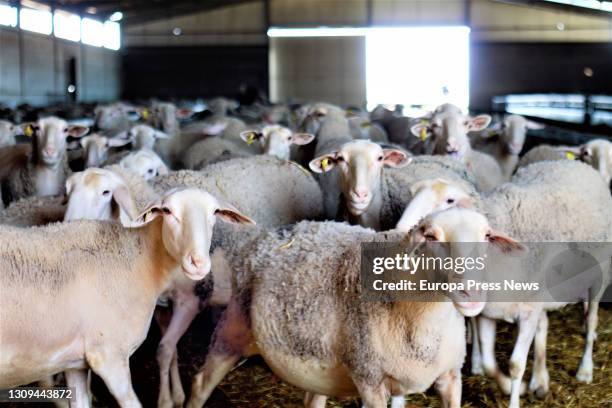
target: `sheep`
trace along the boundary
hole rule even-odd
[[[519,162],[519,155],[523,148],[527,134],[528,129],[541,129],[545,126],[531,121],[519,115],[508,115],[500,125],[490,129],[482,131],[474,140],[473,146],[476,149],[489,154],[495,158],[499,164],[505,181],[509,181]]]
[[[18,227],[42,226],[50,223],[62,221],[66,207],[63,196],[59,197],[55,196],[51,197],[40,197],[32,196],[15,201],[0,213],[0,224]]]
[[[166,174],[168,173],[168,169],[160,157],[152,151],[147,149],[143,149],[131,153],[121,159],[119,163],[119,166],[125,169],[141,176],[146,180],[150,180],[155,177]]]
[[[123,132],[116,135],[116,138],[120,139],[124,139],[132,142],[134,149],[138,150],[143,149],[155,150],[157,141],[164,139],[171,139],[170,135],[162,131],[145,124],[138,124]]]
[[[15,145],[16,141],[15,137],[19,135],[23,134],[22,128],[19,126],[17,126],[10,122],[2,120],[0,120],[0,148]]]
[[[565,160],[538,162],[518,170],[511,182],[504,184],[483,198],[480,205],[493,227],[506,231],[523,242],[610,242],[612,238],[612,198],[603,179],[588,165],[575,161]],[[505,303],[493,302],[487,304],[478,323],[482,361],[479,348],[475,347],[472,357],[472,364],[475,374],[484,371],[489,375],[495,377],[504,392],[511,395],[511,407],[518,407],[521,382],[530,345],[536,332],[540,333],[535,341],[537,362],[529,388],[540,396],[548,392],[548,375],[545,364],[545,311],[563,306],[567,303],[548,304],[544,303]],[[520,340],[516,344],[510,365],[511,380],[500,372],[493,355],[494,319],[503,319],[518,322]],[[604,294],[600,293],[590,293],[587,323],[587,339],[583,356],[577,377],[581,381],[591,382],[592,374],[592,350],[596,327],[596,317],[599,299]],[[532,256],[539,263],[537,250]],[[437,190],[443,190],[444,186],[437,185]],[[407,228],[399,228],[399,232],[405,232]]]
[[[184,186],[205,189],[213,194],[230,200],[235,207],[249,214],[261,226],[276,226],[294,222],[303,219],[319,219],[322,215],[322,193],[317,183],[308,171],[295,163],[281,160],[271,156],[258,155],[252,157],[235,159],[213,164],[198,172],[186,170],[177,171],[158,177],[151,182],[154,190],[159,193],[170,189]]]
[[[115,104],[103,105],[98,105],[94,111],[96,128],[107,134],[114,134],[128,130],[132,124],[132,120],[130,117],[130,112],[135,112],[135,108],[122,103],[113,103]]]
[[[518,167],[525,167],[533,163],[544,161],[573,160],[577,158],[574,148],[567,146],[553,146],[542,144],[531,149],[519,160]]]
[[[341,201],[336,208],[337,219],[341,219],[378,230],[384,230],[394,226],[403,209],[412,199],[411,186],[421,180],[434,177],[446,177],[475,191],[473,177],[461,163],[448,157],[426,156],[408,157],[403,151],[396,149],[385,149],[373,142],[362,140],[356,140],[341,145],[339,149],[315,158],[310,164],[310,168],[317,173],[333,171],[338,166],[338,188],[341,194]],[[423,212],[417,219],[427,214],[427,209],[422,207]],[[384,166],[391,167],[383,171]]]
[[[612,180],[612,142],[604,139],[594,139],[581,146],[580,151],[580,158],[585,162],[589,164],[599,172],[609,186]]]
[[[314,134],[304,133],[294,133],[288,128],[278,125],[266,125],[260,131],[256,130],[248,130],[240,133],[241,138],[249,145],[256,141],[261,145],[262,153],[275,156],[280,159],[285,160],[290,160],[291,146],[301,146],[312,142],[315,138]]]
[[[267,156],[259,156],[247,159],[236,159],[212,165],[200,172],[184,171],[174,172],[153,180],[153,186],[159,193],[174,188],[193,187],[203,189],[225,200],[242,211],[247,212],[261,227],[276,227],[306,219],[317,219],[321,218],[322,196],[317,183],[309,173],[295,164]],[[161,382],[158,406],[162,407],[174,405],[183,406],[184,396],[176,366],[176,346],[179,340],[199,311],[199,299],[194,293],[194,282],[177,278],[169,289],[169,297],[173,302],[173,308],[171,322],[160,343],[157,356],[160,369]],[[172,383],[172,402],[170,396],[169,375]],[[218,234],[225,235],[222,229]]]
[[[422,138],[424,133],[426,138],[433,136],[434,154],[448,155],[464,163],[475,175],[479,189],[484,192],[488,192],[503,182],[503,178],[500,166],[492,156],[473,150],[466,134],[471,131],[481,131],[487,127],[491,120],[490,115],[482,115],[471,117],[458,113],[451,104],[442,111],[434,112],[430,122],[415,125],[410,129],[414,136]]]
[[[253,152],[247,148],[243,141],[239,144],[233,141],[219,137],[210,137],[195,143],[185,153],[182,160],[185,168],[193,170],[201,170],[214,163],[220,162],[236,158],[245,158],[253,155]]]
[[[85,158],[85,168],[94,167],[99,167],[105,164],[109,159],[109,153],[111,148],[124,146],[131,142],[129,139],[117,138],[118,137],[110,138],[97,134],[94,134],[80,138],[80,144],[83,149]]]
[[[380,143],[388,143],[389,141],[386,132],[383,127],[376,123],[372,123],[366,116],[357,115],[349,118],[348,120],[351,134],[354,139],[365,139]]]
[[[4,180],[10,201],[34,195],[39,196],[63,195],[65,178],[70,174],[67,161],[66,148],[66,140],[69,136],[79,138],[88,133],[88,128],[76,125],[70,125],[64,120],[54,117],[39,119],[36,123],[24,125],[24,133],[32,139],[31,150],[19,145],[3,149],[0,153],[0,162],[3,166],[0,170],[0,179]]]
[[[0,366],[0,388],[7,388],[26,384],[61,371],[66,371],[68,385],[76,388],[77,406],[87,406],[85,369],[90,368],[103,379],[119,405],[141,407],[131,385],[129,357],[144,340],[157,298],[176,275],[177,268],[190,279],[199,280],[208,274],[211,265],[209,251],[215,218],[238,224],[253,224],[250,219],[208,193],[192,188],[169,193],[146,209],[133,223],[133,228],[125,228],[119,224],[97,221],[78,221],[28,229],[0,226],[0,280],[5,291],[0,300],[0,341],[3,345],[3,357]],[[74,303],[88,306],[75,308]]]
[[[392,407],[403,406],[403,394],[423,392],[434,383],[442,399],[442,406],[460,407],[461,369],[465,355],[464,317],[478,314],[485,304],[475,300],[472,293],[451,292],[451,302],[443,301],[444,295],[436,291],[425,292],[428,302],[400,301],[364,302],[361,263],[362,242],[399,242],[408,246],[422,248],[423,253],[429,255],[429,247],[419,245],[429,234],[443,232],[445,254],[451,254],[460,241],[490,242],[492,246],[511,251],[520,250],[522,246],[505,235],[492,229],[484,216],[472,210],[454,208],[430,216],[409,236],[376,232],[362,227],[330,222],[305,222],[268,232],[254,230],[233,239],[223,236],[211,246],[214,263],[227,267],[214,269],[215,293],[219,276],[233,273],[229,303],[217,327],[203,368],[193,379],[189,408],[201,407],[216,386],[242,356],[260,354],[276,374],[284,380],[306,391],[306,407],[322,406],[326,395],[359,395],[365,408],[386,408],[389,395],[393,396]],[[417,270],[417,277],[425,271]]]

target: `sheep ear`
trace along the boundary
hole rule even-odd
[[[409,164],[412,160],[412,158],[407,156],[407,154],[397,149],[383,149],[383,154],[384,156],[383,160],[383,164],[392,167],[396,168],[400,168],[405,166]]]
[[[450,182],[442,178],[437,178],[433,179],[426,179],[413,183],[410,187],[410,191],[412,196],[416,195],[418,192],[424,188],[429,188],[435,185],[449,185]]]
[[[192,116],[194,112],[192,109],[185,108],[181,108],[176,111],[176,117],[179,119],[186,119]]]
[[[136,218],[138,214],[134,202],[133,198],[128,188],[124,185],[121,185],[113,191],[113,200],[119,207],[122,212],[123,212],[132,220]]]
[[[478,135],[482,138],[490,138],[496,136],[500,133],[502,129],[502,125],[501,122],[497,122],[492,125],[487,129],[486,129]]]
[[[228,124],[229,123],[214,123],[216,124],[206,125],[202,131],[203,134],[213,136],[217,135],[221,133],[227,128]]]
[[[170,139],[170,137],[167,133],[157,130],[154,133],[155,138],[160,139]]]
[[[334,168],[336,163],[336,159],[338,152],[332,152],[332,153],[321,156],[312,160],[309,164],[311,170],[317,173],[323,173],[328,171]]]
[[[112,138],[109,138],[107,143],[109,147],[118,147],[123,146],[130,143],[131,142],[129,139],[121,137],[116,137]]]
[[[528,120],[527,119],[526,124],[527,129],[536,130],[540,130],[545,128],[547,126],[544,124],[540,123]]]
[[[89,127],[82,126],[78,125],[70,125],[68,128],[68,135],[75,138],[79,138],[85,135],[89,131]]]
[[[245,215],[241,213],[234,207],[226,203],[220,203],[219,207],[214,212],[215,215],[225,222],[236,224],[251,225],[256,225],[255,221]]]
[[[523,245],[523,244],[498,231],[492,230],[488,236],[488,241],[501,251],[504,253],[509,254],[521,255],[529,250]]]
[[[308,144],[313,141],[316,137],[312,134],[308,133],[296,133],[292,135],[292,139],[291,140],[293,144],[298,145],[304,145]]]
[[[240,138],[244,141],[249,145],[253,143],[256,140],[263,138],[263,134],[264,133],[253,130],[248,130],[240,133]]]
[[[429,125],[429,123],[423,122],[418,124],[411,127],[411,131],[412,135],[418,138],[422,141],[424,141],[432,135]]]
[[[124,224],[125,227],[131,227],[133,228],[143,226],[149,223],[158,217],[162,215],[161,207],[159,202],[155,202],[147,207],[148,208],[134,218],[133,221],[125,223]]]
[[[489,124],[491,123],[492,117],[489,115],[484,114],[471,118],[469,118],[468,123],[468,130],[471,131],[480,131],[486,129]]]

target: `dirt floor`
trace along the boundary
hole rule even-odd
[[[599,407],[612,407],[612,305],[608,304],[600,309],[598,334],[594,354],[594,381],[589,385],[578,383],[574,377],[580,361],[584,339],[582,331],[582,307],[577,305],[550,314],[550,323],[548,341],[548,365],[551,381],[550,393],[543,399],[538,399],[531,394],[521,399],[522,407]],[[220,408],[285,407],[302,407],[302,391],[280,380],[271,372],[260,358],[250,358],[232,371],[214,392],[206,407]],[[188,396],[191,377],[203,362],[213,324],[220,310],[203,312],[194,322],[187,334],[179,344],[179,361],[185,389]],[[131,359],[132,375],[135,389],[144,407],[155,407],[158,387],[158,373],[154,355],[160,332],[153,323],[147,340],[137,351]],[[469,376],[469,362],[463,369],[463,407],[506,407],[508,398],[502,395],[493,381],[482,376]],[[514,326],[506,324],[499,325],[497,355],[502,369],[506,371],[508,358],[511,352]],[[440,401],[432,389],[425,394],[413,395],[407,398],[407,407],[440,407]],[[93,388],[95,394],[94,407],[116,407],[115,402],[99,379],[94,378]],[[342,400],[330,399],[327,407],[360,407],[358,398]],[[526,377],[531,373],[531,355]],[[13,407],[26,407],[25,403]],[[30,404],[31,407],[45,406]]]

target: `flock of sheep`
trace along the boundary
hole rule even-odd
[[[519,158],[529,128],[542,127],[514,114],[491,126],[490,115],[469,116],[453,105],[444,104],[423,118],[406,118],[380,106],[371,112],[351,111],[323,102],[294,107],[282,105],[254,108],[246,114],[234,115],[235,102],[220,97],[210,102],[208,118],[186,121],[193,112],[165,102],[142,108],[119,103],[95,108],[95,134],[88,127],[51,116],[19,125],[0,120],[0,177],[5,208],[0,210],[0,390],[39,381],[52,385],[54,375],[63,371],[67,385],[77,389],[74,407],[91,406],[86,370],[98,373],[121,407],[141,406],[131,384],[129,357],[146,338],[153,315],[164,333],[157,352],[160,374],[159,407],[183,406],[186,398],[180,381],[176,345],[202,307],[195,289],[198,280],[212,281],[207,303],[226,306],[214,332],[204,365],[194,378],[188,407],[202,407],[216,386],[243,357],[259,354],[279,377],[305,391],[305,407],[324,407],[328,396],[359,395],[365,408],[404,407],[404,396],[435,386],[445,407],[461,406],[461,371],[466,355],[466,315],[472,344],[472,372],[494,377],[515,408],[526,389],[542,397],[550,389],[546,360],[547,311],[563,307],[565,303],[483,302],[468,291],[451,295],[452,302],[440,302],[445,293],[428,292],[426,302],[364,302],[361,297],[360,252],[362,242],[446,243],[449,253],[461,242],[485,242],[509,255],[524,253],[526,274],[542,264],[545,254],[525,251],[521,242],[612,242],[612,142],[600,138],[578,147],[540,145]],[[589,290],[585,297],[586,343],[576,380],[591,382],[598,305],[604,291]],[[501,319],[519,325],[507,375],[499,369],[495,357],[496,324]],[[534,343],[534,369],[527,387],[523,381],[530,344]],[[165,324],[162,305],[172,302],[172,320]],[[612,274],[612,265],[606,265],[604,289]],[[27,137],[32,143],[15,143],[19,135]]]

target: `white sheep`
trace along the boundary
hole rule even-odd
[[[105,164],[109,159],[109,153],[112,148],[124,146],[131,142],[130,140],[116,137],[111,137],[111,138],[97,134],[94,134],[80,138],[80,144],[83,149],[85,160],[85,168],[94,167],[99,167]]]
[[[464,315],[472,316],[480,312],[485,304],[475,300],[470,292],[450,294],[452,302],[445,300],[444,294],[433,290],[423,294],[425,301],[364,302],[361,263],[363,242],[404,242],[409,249],[418,246],[429,257],[429,247],[419,244],[433,233],[443,234],[439,240],[447,242],[444,255],[451,256],[460,242],[489,242],[496,247],[520,248],[520,244],[491,228],[483,215],[470,210],[454,208],[430,216],[408,237],[330,222],[319,223],[305,222],[266,233],[254,230],[233,239],[224,236],[212,245],[213,262],[227,267],[214,269],[215,293],[220,275],[233,273],[229,303],[217,328],[203,367],[193,380],[189,408],[201,407],[217,385],[242,357],[260,354],[282,379],[306,391],[306,406],[323,406],[327,395],[343,396],[360,395],[364,407],[379,408],[386,407],[389,396],[393,397],[393,407],[403,406],[403,394],[423,392],[435,383],[442,400],[442,406],[459,408],[461,397],[461,369],[465,355]],[[426,272],[418,268],[415,272],[418,280]]]
[[[490,115],[481,115],[474,117],[465,116],[454,109],[448,108],[443,111],[434,113],[429,122],[419,123],[411,128],[413,135],[420,138],[433,138],[434,154],[448,155],[464,163],[475,175],[479,189],[485,193],[503,182],[503,175],[500,167],[494,158],[486,154],[472,149],[467,133],[481,131],[487,127],[491,120]]]
[[[519,159],[518,167],[525,167],[533,163],[544,161],[571,160],[577,159],[577,148],[568,146],[553,146],[542,144],[531,149]]]
[[[509,115],[500,123],[479,133],[473,140],[473,147],[494,157],[497,161],[501,168],[505,181],[509,181],[519,162],[519,155],[523,148],[526,138],[528,129],[543,129],[545,125],[530,121],[519,115]]]
[[[43,197],[31,196],[12,202],[7,208],[0,212],[0,224],[11,225],[17,227],[23,227],[40,226],[55,222],[59,222],[63,219],[66,207],[64,202],[65,198],[62,196],[47,196]]]
[[[406,205],[412,200],[411,187],[421,180],[438,177],[444,177],[462,184],[466,188],[473,188],[473,177],[462,163],[447,157],[429,156],[407,157],[403,151],[396,149],[384,149],[378,144],[364,140],[356,140],[341,145],[338,149],[318,157],[310,163],[310,168],[317,173],[335,171],[338,175],[336,189],[340,191],[341,199],[335,211],[337,218],[379,230],[388,229],[395,225]],[[428,213],[420,213],[416,221]],[[386,165],[392,168],[383,170]]]
[[[317,219],[321,217],[322,197],[317,183],[309,173],[295,164],[267,156],[258,156],[253,158],[232,160],[212,165],[200,172],[186,171],[174,172],[154,180],[153,184],[157,191],[163,192],[169,189],[189,187],[203,189],[225,200],[242,211],[248,212],[259,225],[265,227],[276,227],[306,219]],[[176,345],[198,312],[200,302],[194,291],[194,283],[190,280],[177,278],[168,290],[168,296],[173,302],[172,319],[160,342],[157,355],[161,381],[158,403],[160,407],[182,405],[184,396],[176,366]],[[216,236],[224,236],[226,231],[222,229]]]
[[[234,141],[219,137],[210,137],[195,143],[184,153],[182,161],[185,168],[193,170],[201,170],[214,163],[220,162],[236,158],[243,158],[251,156],[254,154],[243,141],[239,144]]]
[[[256,142],[261,146],[262,154],[272,155],[284,160],[289,160],[292,146],[301,146],[312,142],[315,138],[314,134],[292,132],[290,129],[279,125],[268,125],[259,130],[249,130],[241,132],[240,137],[249,145]]]
[[[77,406],[87,406],[86,380],[85,369],[90,368],[104,380],[111,393],[121,406],[141,407],[131,385],[129,357],[145,338],[157,298],[175,276],[178,268],[190,279],[201,279],[208,274],[211,266],[209,251],[215,219],[244,224],[253,223],[250,219],[211,195],[200,190],[188,189],[170,193],[150,206],[133,224],[138,227],[127,229],[116,223],[93,221],[78,221],[37,228],[25,229],[0,226],[0,280],[5,291],[0,299],[0,341],[3,345],[3,358],[0,367],[0,388],[7,388],[24,385],[59,372],[65,371],[68,385],[76,388]],[[73,308],[74,301],[83,307]]]
[[[604,181],[591,167],[576,161],[541,161],[518,170],[511,183],[504,184],[473,204],[481,207],[493,227],[506,231],[523,242],[610,242],[612,238],[612,198]],[[479,348],[475,346],[472,361],[474,373],[482,372],[482,366],[488,375],[495,377],[504,392],[511,395],[511,407],[518,407],[521,384],[529,348],[536,332],[540,333],[535,343],[537,361],[529,388],[541,396],[548,392],[548,375],[545,364],[545,328],[537,325],[545,325],[545,310],[561,307],[567,303],[505,303],[491,302],[485,307],[479,327],[484,325],[484,334],[479,330],[482,349],[482,361]],[[495,324],[493,319],[513,320],[519,325],[519,337],[511,361],[511,379],[501,373],[493,355]],[[590,293],[587,323],[587,341],[577,378],[582,381],[590,382],[592,375],[592,350],[596,327],[596,316],[601,293]],[[536,251],[528,254],[537,266],[541,261],[540,254]],[[428,196],[433,202],[434,211],[437,205],[445,205],[441,199],[436,202],[431,190]],[[440,192],[448,186],[438,184],[435,188]],[[402,232],[408,229],[398,227]]]
[[[24,133],[32,139],[31,147],[27,145],[18,145],[2,149],[0,153],[0,179],[5,183],[9,197],[9,201],[33,195],[40,196],[49,196],[63,194],[65,178],[71,173],[68,167],[66,150],[68,137],[81,137],[87,133],[88,128],[76,125],[70,125],[64,120],[54,117],[40,119],[36,122],[23,125]]]
[[[113,104],[96,106],[94,111],[96,128],[107,134],[114,134],[128,130],[132,125],[132,123],[135,118],[130,117],[130,113],[135,113],[137,109],[126,104],[118,102]]]
[[[119,161],[119,166],[125,169],[141,176],[146,180],[150,180],[157,176],[167,174],[168,172],[168,168],[159,156],[153,151],[147,149],[143,149],[130,153]]]
[[[21,127],[14,124],[8,121],[0,120],[0,148],[15,145],[16,141],[15,137],[24,133]]]

